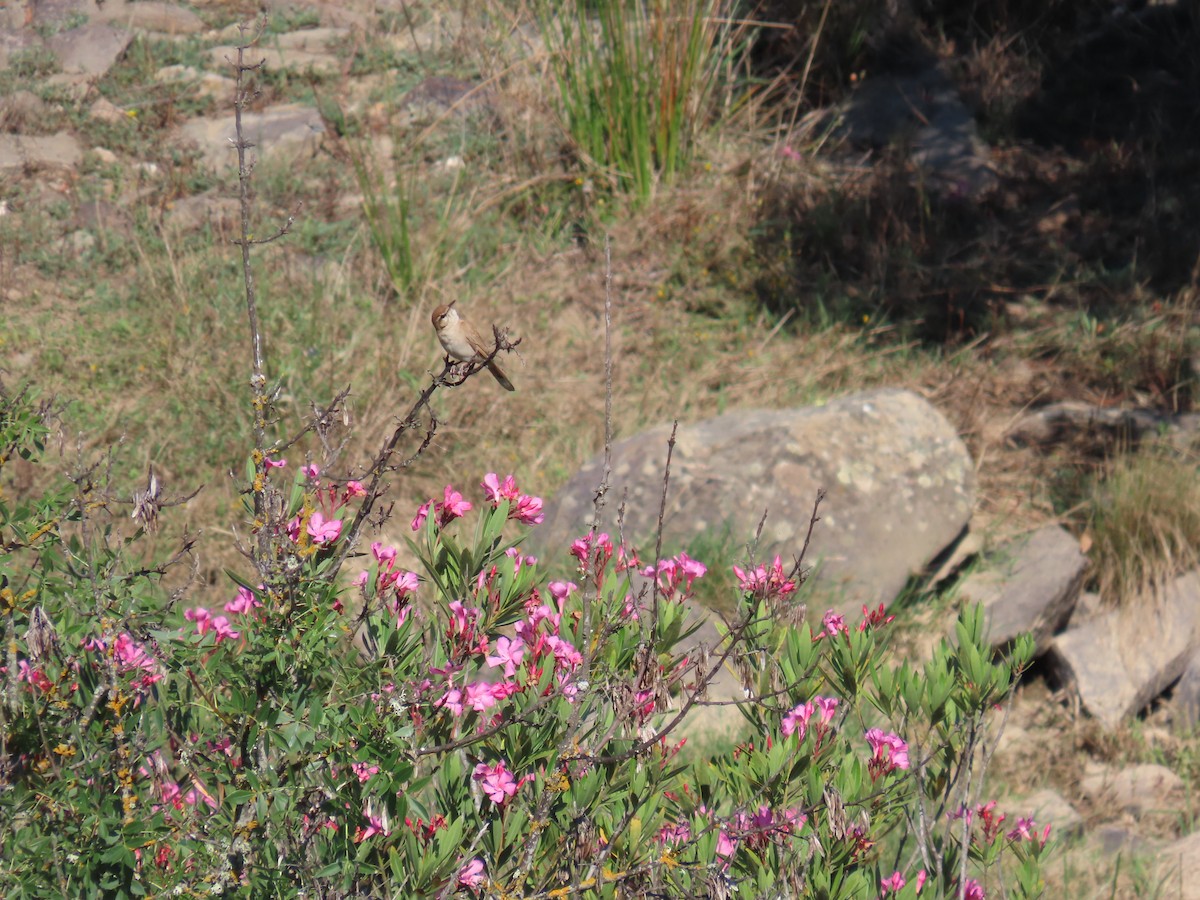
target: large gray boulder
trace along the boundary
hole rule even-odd
[[[768,515],[757,555],[761,561],[779,554],[788,561],[802,549],[817,489],[827,490],[806,562],[819,564],[820,601],[843,611],[856,611],[861,604],[891,603],[912,576],[940,554],[963,530],[972,512],[974,471],[967,449],[945,417],[925,399],[907,390],[880,389],[838,399],[820,407],[770,411],[742,411],[679,427],[671,467],[670,488],[664,520],[664,552],[676,550],[705,535],[719,535],[727,527],[738,544],[751,540],[765,511]],[[670,427],[662,425],[619,442],[613,446],[613,474],[602,529],[616,535],[617,508],[625,501],[624,534],[648,562],[653,551]],[[539,545],[553,552],[587,530],[603,465],[602,453],[582,467],[547,507],[546,522],[537,532]]]

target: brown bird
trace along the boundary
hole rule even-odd
[[[439,306],[433,311],[432,322],[440,342],[447,354],[455,359],[469,363],[481,362],[487,359],[491,351],[475,327],[462,317],[454,307],[456,300],[451,303]],[[505,390],[514,391],[514,387],[495,361],[490,360],[485,363],[489,371]]]

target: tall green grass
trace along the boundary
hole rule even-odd
[[[657,180],[671,181],[690,160],[698,132],[712,115],[717,88],[740,55],[740,29],[731,23],[728,0],[538,0],[536,5],[542,37],[551,58],[565,124],[585,164],[608,173],[620,190],[630,192],[641,206],[650,200]]]

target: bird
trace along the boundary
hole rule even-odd
[[[468,363],[486,362],[486,367],[501,386],[508,391],[515,391],[514,386],[496,363],[488,358],[491,351],[476,328],[459,314],[455,307],[456,300],[439,306],[432,312],[432,322],[441,345],[449,356],[460,361]]]

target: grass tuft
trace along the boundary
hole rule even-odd
[[[1091,497],[1089,529],[1093,539],[1091,555],[1096,568],[1099,591],[1107,603],[1124,606],[1150,595],[1168,579],[1200,563],[1200,483],[1195,462],[1159,448],[1149,448],[1135,454],[1119,457],[1110,463],[1106,475],[1096,483]]]

